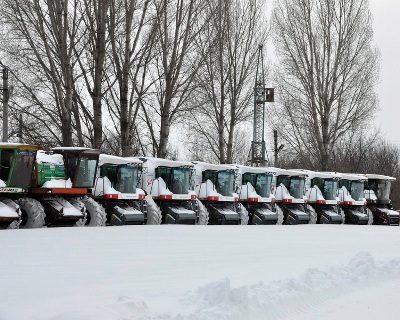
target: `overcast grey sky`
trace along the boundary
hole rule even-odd
[[[374,39],[381,52],[382,57],[379,86],[376,88],[379,96],[380,104],[380,110],[377,115],[376,124],[390,141],[400,147],[400,84],[399,80],[400,68],[400,38],[399,34],[400,28],[400,0],[370,0],[370,9],[374,17]]]

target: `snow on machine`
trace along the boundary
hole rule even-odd
[[[93,196],[96,201],[102,204],[106,211],[107,216],[106,223],[113,226],[147,224],[147,208],[145,199],[145,192],[138,187],[141,185],[142,165],[142,161],[138,159],[131,159],[110,155],[100,154],[99,159],[99,163],[97,172],[95,185],[93,190]]]
[[[372,213],[370,209],[368,209],[366,200],[364,197],[364,183],[367,182],[367,177],[364,175],[358,174],[340,173],[341,178],[339,182],[339,187],[338,194],[341,204],[341,208],[344,212],[345,218],[345,224],[351,224],[366,225],[372,224],[373,218]]]
[[[307,199],[304,195],[306,174],[304,171],[296,170],[289,170],[277,168],[267,168],[271,172],[275,172],[272,184],[272,187],[275,191],[275,200],[279,210],[283,211],[283,223],[288,225],[305,224],[315,224],[317,220],[316,214],[312,207],[307,205]]]
[[[0,229],[11,228],[31,228],[42,227],[42,223],[44,216],[44,209],[37,201],[31,198],[27,197],[28,191],[31,186],[32,180],[31,180],[37,152],[43,148],[39,146],[17,143],[6,143],[4,142],[0,144]],[[30,203],[37,210],[30,215],[27,215],[25,210],[20,207],[20,203]]]
[[[93,189],[100,151],[87,148],[65,147],[57,147],[48,152],[38,151],[35,167],[33,181],[33,185],[29,192],[30,196],[41,203],[44,208],[45,216],[40,223],[49,227],[58,226],[104,226],[106,217],[104,208],[91,197],[91,187]],[[20,200],[20,207],[26,212],[28,216],[34,216],[37,209],[28,198],[26,201]]]
[[[393,177],[375,174],[366,174],[365,176],[369,179],[365,182],[364,189],[364,196],[366,199],[368,208],[370,209],[373,215],[373,224],[388,225],[399,225],[399,212],[394,210],[390,199],[391,187],[391,183],[397,179]]]
[[[257,225],[262,224],[282,224],[283,220],[283,212],[275,206],[275,197],[271,192],[271,186],[273,177],[273,173],[268,172],[268,168],[243,166],[241,165],[235,165],[238,169],[238,175],[236,180],[237,188],[237,192],[239,196],[239,202],[244,206],[248,213],[249,217],[249,224]]]
[[[226,224],[237,225],[241,224],[248,225],[248,213],[246,209],[242,204],[238,203],[239,197],[235,190],[235,182],[238,169],[235,165],[211,164],[197,161],[193,161],[195,170],[194,179],[194,189],[201,203],[200,207],[201,211],[205,210],[209,218],[208,224]]]
[[[142,187],[146,191],[147,213],[147,224],[206,224],[207,217],[201,216],[197,199],[195,192],[190,190],[193,166],[192,162],[174,161],[165,159],[148,157],[140,157],[143,162]]]
[[[340,224],[344,223],[344,214],[340,207],[340,200],[337,193],[339,184],[340,176],[339,174],[331,172],[317,172],[304,170],[307,174],[305,185],[307,202],[310,210],[315,210],[317,217],[317,224]]]

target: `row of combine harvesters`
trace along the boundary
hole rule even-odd
[[[187,162],[145,157],[138,158],[107,155],[90,148],[60,147],[45,151],[39,146],[23,144],[3,143],[0,147],[0,228],[32,228],[66,226],[91,226],[149,224],[251,224],[256,225],[269,224],[368,224],[399,225],[399,212],[392,209],[390,198],[391,183],[396,179],[387,176],[372,174],[352,174],[329,172],[317,172],[305,170],[290,170],[268,167],[251,167],[239,165],[211,164],[197,161]]]

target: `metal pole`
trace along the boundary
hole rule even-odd
[[[274,166],[277,167],[278,167],[278,149],[277,134],[277,130],[274,130]]]
[[[4,142],[8,142],[8,70],[5,66],[3,69],[3,137],[2,141]]]

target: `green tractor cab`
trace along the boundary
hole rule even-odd
[[[39,225],[34,221],[37,214],[42,214],[37,212],[32,219],[28,219],[23,211],[20,207],[21,202],[27,201],[26,197],[28,190],[32,183],[32,175],[34,168],[35,161],[38,150],[43,149],[39,146],[15,143],[1,143],[0,148],[0,228],[15,228],[19,226],[24,227],[38,227]],[[32,203],[32,199],[27,200]]]

